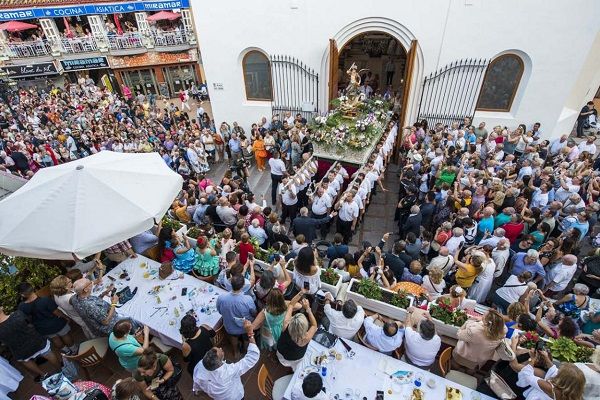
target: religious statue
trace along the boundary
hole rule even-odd
[[[367,71],[369,69],[363,69],[359,70],[354,62],[350,67],[346,73],[349,77],[349,83],[346,88],[342,97],[341,108],[346,116],[351,117],[355,115],[355,109],[359,102],[364,99],[364,95],[360,91],[361,78],[360,75],[363,71]]]

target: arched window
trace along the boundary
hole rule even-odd
[[[514,54],[505,54],[498,57],[491,62],[487,68],[478,100],[476,109],[483,111],[496,111],[509,112],[518,89],[519,85],[524,69],[524,64],[521,58]]]
[[[253,100],[272,101],[271,65],[268,58],[262,53],[258,51],[249,51],[243,58],[242,63],[246,93],[246,98],[249,100]]]

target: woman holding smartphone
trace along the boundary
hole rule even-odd
[[[299,291],[304,290],[309,294],[314,295],[319,290],[321,282],[320,279],[320,269],[316,264],[317,255],[316,250],[309,247],[304,247],[299,250],[298,255],[295,260],[295,267],[293,273],[293,281],[297,290]]]

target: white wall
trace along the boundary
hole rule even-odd
[[[269,54],[282,54],[296,57],[320,73],[320,103],[322,110],[326,101],[328,70],[328,38],[336,38],[339,48],[355,33],[377,28],[393,34],[407,47],[412,39],[418,39],[419,49],[409,111],[411,118],[416,116],[420,86],[425,75],[457,59],[468,57],[490,59],[504,52],[514,50],[524,54],[528,67],[510,113],[476,113],[476,120],[485,120],[491,125],[499,124],[511,126],[539,121],[548,136],[558,136],[571,128],[577,114],[570,115],[564,108],[580,108],[595,93],[600,67],[598,57],[591,56],[593,50],[598,50],[600,0],[552,1],[540,0],[408,0],[364,3],[358,0],[283,0],[225,1],[205,0],[201,2],[193,0],[193,10],[216,123],[236,120],[245,127],[265,116],[270,117],[270,102],[246,101],[241,60],[247,50],[258,48]],[[223,91],[213,90],[213,83],[223,83]],[[577,79],[582,74],[590,77],[589,83]]]

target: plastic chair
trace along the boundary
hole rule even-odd
[[[439,360],[439,368],[441,372],[442,376],[449,380],[475,390],[477,387],[478,383],[476,378],[472,376],[462,372],[456,370],[452,370],[451,367],[452,354],[453,348],[448,346],[440,355]]]
[[[257,378],[257,382],[259,390],[264,397],[268,400],[282,400],[286,390],[290,383],[293,376],[292,374],[284,376],[278,379],[274,382],[265,364],[263,364],[260,369]]]
[[[84,342],[79,345],[79,350],[77,355],[63,355],[65,358],[78,363],[83,369],[86,379],[90,380],[88,368],[101,364],[108,351],[108,339],[105,337],[93,339]]]

